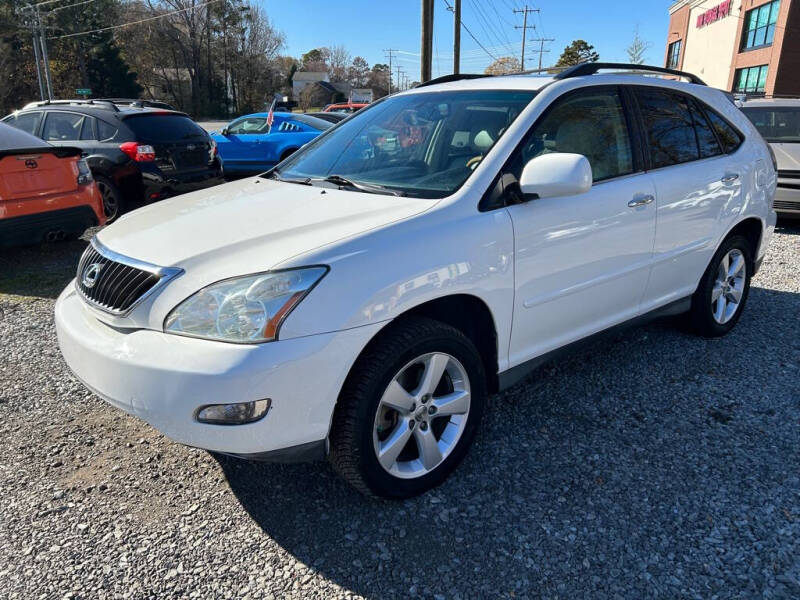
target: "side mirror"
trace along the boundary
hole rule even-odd
[[[220,131],[221,135],[226,136],[230,135],[229,134],[229,131],[227,127],[225,127]]]
[[[591,167],[587,158],[581,154],[561,153],[550,153],[541,155],[529,161],[525,166],[520,177],[519,184],[523,195],[541,198],[547,198],[577,195],[585,193],[591,189],[593,181]]]

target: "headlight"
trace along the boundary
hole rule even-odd
[[[318,266],[291,270],[271,272],[235,278],[213,284],[199,291],[178,305],[166,318],[163,329],[167,332],[215,340],[242,343],[257,343],[275,340],[281,324],[291,311],[327,272],[328,267]]]

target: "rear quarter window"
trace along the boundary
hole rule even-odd
[[[201,138],[205,138],[207,134],[204,130],[187,116],[170,114],[160,114],[155,113],[138,115],[125,119],[125,124],[132,130],[138,141],[155,142],[170,142]]]
[[[715,111],[707,106],[704,106],[705,112],[721,143],[726,154],[734,153],[740,147],[744,140],[744,136],[725,119]]]
[[[31,112],[19,114],[10,118],[5,121],[6,123],[30,134],[35,135],[41,120],[42,113],[37,111],[38,112]]]

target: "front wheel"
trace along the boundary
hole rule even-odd
[[[486,379],[481,358],[472,342],[456,329],[437,321],[423,318],[410,318],[388,327],[355,364],[341,393],[332,424],[330,458],[336,470],[362,493],[389,498],[408,498],[425,492],[439,484],[454,470],[466,453],[476,433],[486,399]]]
[[[693,324],[698,333],[707,337],[719,337],[731,331],[738,321],[744,309],[749,293],[753,261],[753,253],[749,241],[741,236],[734,236],[725,240],[712,259],[692,299],[691,316]]]

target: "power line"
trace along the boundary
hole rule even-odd
[[[54,8],[42,14],[46,17],[60,11],[91,3],[98,0],[84,0],[73,4],[67,5]]]
[[[130,26],[163,18],[176,14],[190,11],[202,8],[213,3],[219,2],[221,0],[209,0],[206,2],[193,6],[168,12],[136,21],[87,31],[50,37],[46,39],[61,39],[74,37],[107,31]]]
[[[497,60],[497,58],[485,48],[467,26],[462,19],[461,24],[464,29],[481,49],[483,49],[493,60]],[[449,0],[444,0],[448,10],[453,10],[448,1]]]

